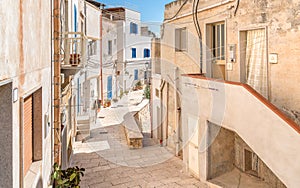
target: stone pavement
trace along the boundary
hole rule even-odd
[[[74,145],[74,153],[71,158],[71,166],[77,165],[86,169],[85,176],[82,178],[81,187],[93,187],[97,188],[116,187],[201,187],[208,187],[204,184],[185,173],[182,161],[174,156],[168,149],[157,144],[146,134],[143,141],[144,147],[142,149],[130,150],[127,145],[125,137],[124,128],[120,125],[123,120],[123,116],[127,113],[133,111],[140,111],[149,101],[141,99],[142,92],[138,91],[128,95],[124,100],[119,101],[115,108],[111,108],[103,109],[100,113],[96,125],[91,126],[91,136],[84,142],[76,142]]]
[[[72,157],[71,164],[73,166],[77,165],[86,169],[85,175],[82,180],[81,187],[93,187],[97,188],[108,187],[190,187],[205,187],[207,186],[198,180],[184,173],[183,165],[181,160],[173,156],[166,148],[151,144],[141,149],[134,150],[130,150],[126,144],[123,128],[119,125],[115,126],[112,126],[93,130],[90,139],[83,143],[75,149],[75,153]],[[100,146],[96,146],[98,142]]]

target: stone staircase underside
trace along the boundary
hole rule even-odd
[[[235,132],[252,148],[263,161],[287,187],[300,187],[300,163],[296,161],[300,158],[300,127],[288,118],[278,109],[249,86],[244,84],[231,82],[223,82],[210,79],[197,75],[184,75],[183,80],[184,87],[183,88],[183,109],[187,109],[188,113],[198,117],[205,125],[205,121],[209,121]],[[195,106],[197,104],[199,110],[188,110],[191,106]]]

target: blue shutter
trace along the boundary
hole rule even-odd
[[[144,58],[149,58],[150,56],[150,50],[148,49],[144,49]]]
[[[135,69],[134,72],[134,80],[138,80],[138,69]]]
[[[74,7],[74,31],[77,32],[77,8],[75,4]]]
[[[132,58],[136,58],[136,48],[132,48]]]
[[[137,24],[134,24],[135,30],[135,32],[133,33],[138,34],[138,28]]]
[[[131,21],[130,26],[130,33],[133,33],[133,23]]]
[[[107,97],[110,101],[112,98],[112,76],[108,76],[107,81]]]

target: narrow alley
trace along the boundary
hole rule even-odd
[[[150,138],[147,127],[142,128],[144,130],[143,148],[139,149],[131,149],[127,146],[124,128],[122,125],[124,115],[132,111],[138,111],[148,104],[148,100],[143,98],[143,91],[132,92],[122,98],[114,108],[106,108],[101,111],[98,116],[97,123],[92,126],[90,136],[82,142],[76,142],[74,149],[74,154],[71,158],[71,166],[78,166],[86,169],[85,175],[82,180],[81,185],[83,187],[99,188],[102,187],[188,187],[207,187],[207,186],[191,176],[185,173],[182,161],[171,153],[168,149],[157,144]]]

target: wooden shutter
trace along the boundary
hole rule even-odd
[[[181,33],[180,40],[181,38],[180,44],[181,50],[186,50],[187,48],[187,35],[186,28],[182,28],[181,31],[180,35]]]
[[[180,45],[180,39],[181,29],[175,29],[175,49],[176,51],[180,51],[181,50]]]
[[[24,116],[23,139],[23,158],[24,172],[24,176],[27,173],[32,163],[32,152],[33,154],[32,147],[32,132],[33,122],[32,103],[33,99],[32,96],[30,96],[24,100]]]

